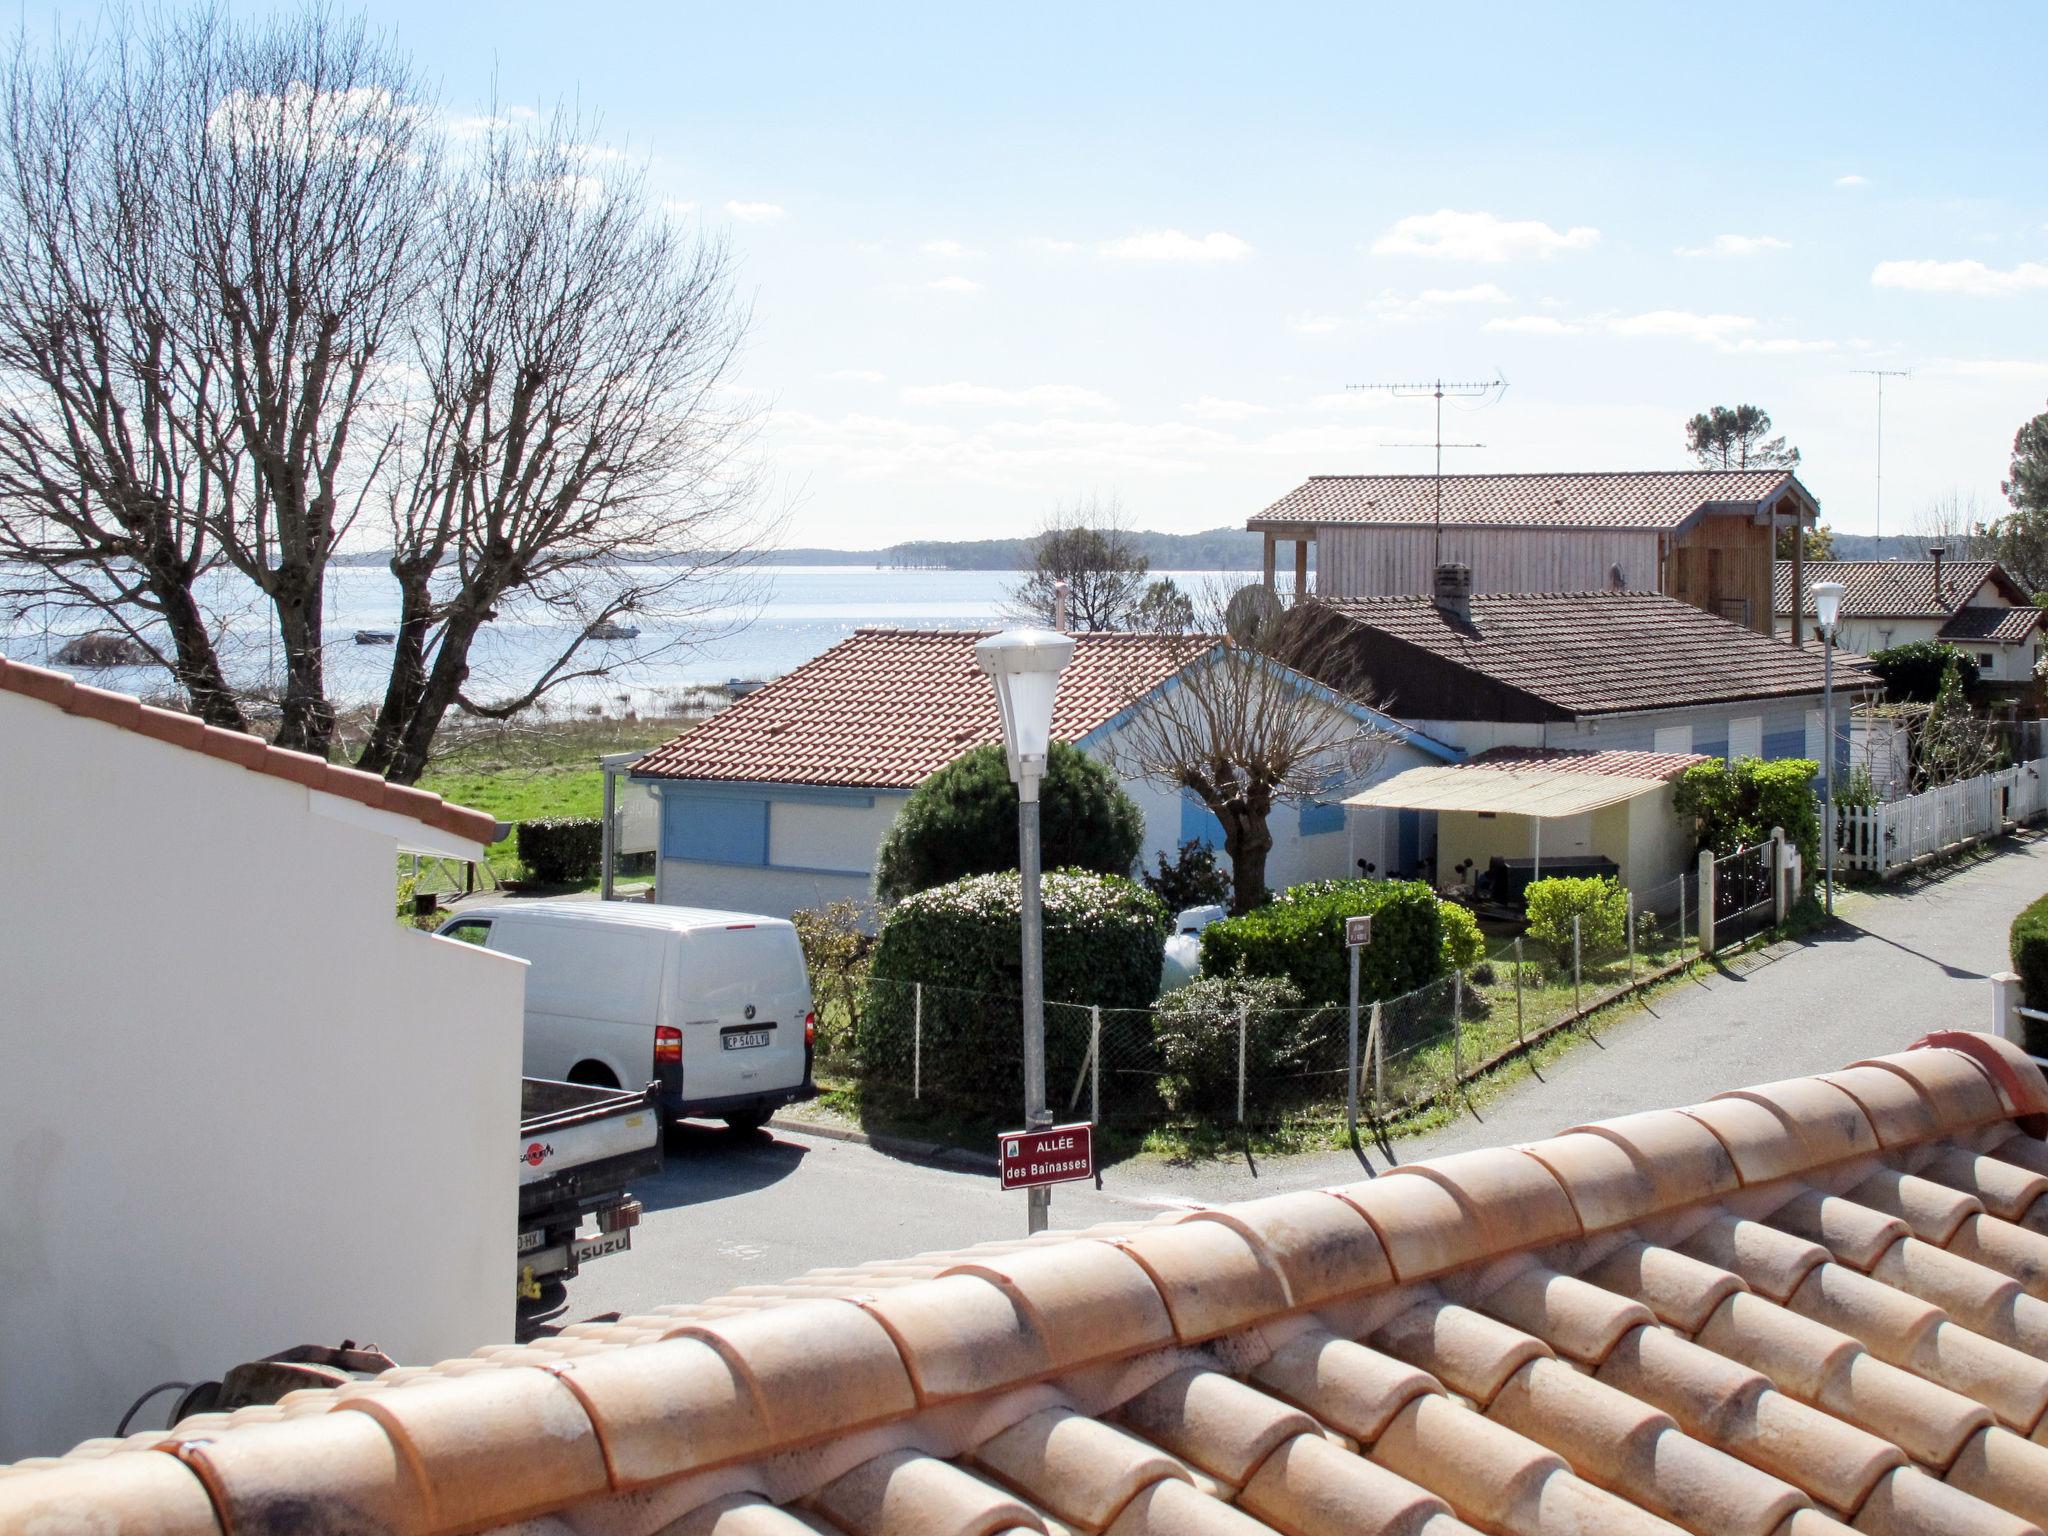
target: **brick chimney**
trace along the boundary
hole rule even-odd
[[[1457,563],[1445,563],[1434,567],[1434,604],[1439,611],[1467,625],[1471,623],[1472,572],[1468,565]]]

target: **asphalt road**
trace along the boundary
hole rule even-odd
[[[1396,1162],[1539,1137],[1587,1120],[1698,1100],[1728,1088],[1832,1068],[1905,1046],[1932,1028],[1987,1026],[1990,974],[2007,968],[2006,935],[2014,914],[2048,887],[2048,839],[2009,843],[1995,858],[1905,887],[1844,897],[1834,927],[1742,960],[1602,1025],[1597,1037],[1443,1130],[1393,1147]],[[998,1192],[992,1175],[892,1157],[860,1144],[777,1131],[740,1136],[709,1126],[687,1133],[660,1176],[636,1188],[647,1210],[631,1252],[596,1261],[571,1283],[557,1322],[714,1296],[737,1286],[778,1281],[809,1270],[1023,1235],[1024,1196]],[[1364,1168],[1350,1151],[1178,1166],[1136,1158],[1105,1170],[1103,1190],[1069,1183],[1053,1193],[1053,1222],[1060,1227],[1147,1216],[1171,1205],[1219,1202],[1355,1180],[1388,1165],[1380,1149],[1371,1149]]]

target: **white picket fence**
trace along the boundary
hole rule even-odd
[[[1844,807],[1837,812],[1842,834],[1837,855],[1837,869],[1885,875],[1917,860],[1994,836],[2048,813],[2048,758],[2040,758],[2003,770],[1867,808]]]

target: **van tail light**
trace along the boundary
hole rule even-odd
[[[682,1034],[680,1029],[672,1026],[656,1026],[653,1059],[657,1069],[664,1065],[679,1065],[682,1058]]]
[[[806,1014],[804,1024],[804,1043],[807,1048],[813,1047],[815,1042],[816,1028],[816,1014],[814,1010]]]

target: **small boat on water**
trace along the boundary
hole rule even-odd
[[[624,640],[637,638],[641,631],[634,625],[607,621],[592,625],[588,631],[589,638],[604,640]]]
[[[379,630],[359,629],[354,632],[355,643],[359,645],[390,645],[395,643],[395,632],[387,630]]]
[[[757,678],[752,679],[730,678],[725,685],[725,691],[735,698],[743,697],[764,687],[766,680]]]

